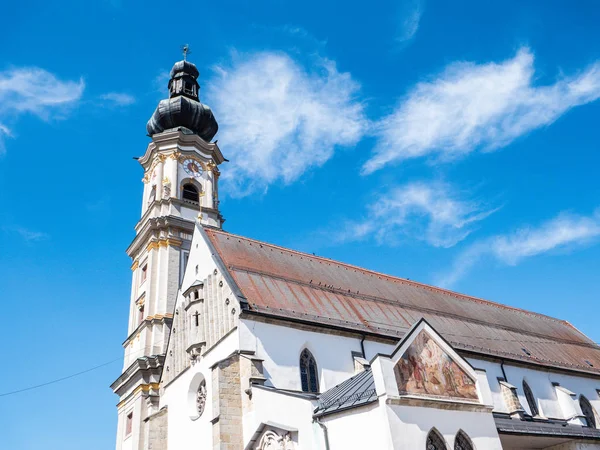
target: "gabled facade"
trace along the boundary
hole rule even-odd
[[[223,220],[218,207],[218,165],[225,161],[216,143],[210,143],[218,127],[210,109],[199,102],[198,71],[187,60],[174,65],[169,86],[171,99],[162,101],[147,126],[152,141],[140,162],[144,170],[143,213],[128,253],[132,258],[133,281],[123,373],[111,386],[119,396],[117,450],[159,450],[216,449],[231,450],[474,449],[600,449],[600,348],[570,324],[557,319],[272,245],[221,231]]]

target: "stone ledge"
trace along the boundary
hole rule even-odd
[[[431,408],[446,410],[462,411],[481,412],[491,413],[494,407],[477,403],[470,403],[451,400],[424,398],[425,397],[405,396],[401,396],[399,397],[387,397],[385,401],[386,405],[401,406],[413,406]]]

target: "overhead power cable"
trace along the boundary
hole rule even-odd
[[[103,363],[78,372],[59,378],[35,385],[24,388],[11,391],[0,394],[0,397],[8,396],[36,389],[70,379],[101,368],[123,359],[123,355],[119,357]],[[133,354],[141,352],[147,350],[144,348],[132,353]]]

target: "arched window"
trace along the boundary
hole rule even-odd
[[[187,183],[183,185],[182,190],[182,199],[187,200],[195,202],[199,202],[199,194],[198,190],[196,186],[190,183]]]
[[[447,448],[445,442],[443,438],[436,429],[432,429],[429,433],[427,437],[426,444],[426,450],[446,450]]]
[[[538,410],[536,401],[530,388],[526,381],[524,379],[523,384],[523,390],[532,415],[534,417],[539,415],[539,411]]]
[[[304,349],[300,356],[300,367],[301,383],[302,391],[309,392],[318,393],[318,374],[317,367],[315,359],[312,354],[308,349]]]
[[[473,444],[468,436],[464,431],[460,430],[457,434],[455,439],[454,450],[474,450]]]
[[[148,199],[148,205],[155,201],[156,197],[156,185],[152,185],[152,186]]]
[[[579,399],[580,406],[583,413],[586,419],[588,427],[597,428],[597,414],[595,410],[588,400],[585,396],[581,395]]]

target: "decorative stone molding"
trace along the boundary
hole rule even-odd
[[[149,251],[163,247],[171,246],[174,247],[180,247],[183,242],[181,239],[171,237],[166,239],[161,239],[154,241],[152,241],[147,245],[146,250]]]
[[[202,416],[206,406],[207,395],[206,383],[204,379],[200,384],[196,396],[196,406],[198,414],[198,417]]]
[[[255,448],[255,450],[294,450],[295,448],[290,432],[278,432],[273,429],[267,429],[263,434],[259,441],[258,445]]]
[[[138,308],[139,309],[141,310],[145,303],[146,292],[144,292],[136,301],[135,303]]]
[[[199,357],[201,356],[204,346],[205,348],[206,343],[205,342],[201,342],[190,345],[186,350],[192,365],[194,365]]]

